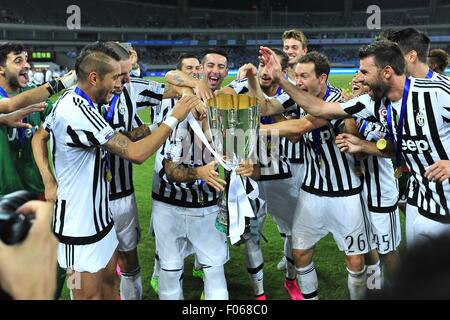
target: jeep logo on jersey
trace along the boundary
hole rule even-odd
[[[326,127],[321,129],[320,134],[321,144],[325,144],[327,141],[332,139],[332,134],[329,128]],[[313,142],[313,133],[312,131],[307,133],[307,139],[312,142]]]
[[[425,136],[419,137],[412,137],[406,136],[403,138],[402,145],[402,150],[407,152],[408,153],[413,153],[422,154],[426,152],[430,152],[430,146]]]
[[[30,130],[29,128],[25,129],[21,129],[13,128],[8,134],[8,141],[13,142],[11,141],[19,140],[19,130],[25,130],[23,131],[24,135],[24,138],[29,139],[31,139],[35,131],[36,132],[38,130],[39,126],[37,125],[35,126],[33,126]]]

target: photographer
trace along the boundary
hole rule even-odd
[[[56,283],[56,254],[57,242],[50,229],[53,208],[53,204],[47,202],[37,201],[29,201],[16,210],[26,214],[33,214],[37,215],[27,236],[23,242],[13,245],[7,245],[0,240],[0,287],[15,299],[19,300],[26,299],[52,299],[54,294]]]

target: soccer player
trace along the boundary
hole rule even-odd
[[[193,96],[182,98],[170,117],[150,135],[138,141],[134,142],[122,134],[114,131],[101,114],[101,106],[108,103],[111,99],[115,88],[119,86],[121,73],[118,55],[104,44],[97,42],[85,47],[76,60],[76,70],[78,78],[77,86],[60,97],[44,124],[45,129],[36,134],[36,161],[42,175],[51,179],[45,148],[46,141],[52,136],[53,165],[58,189],[53,230],[59,241],[58,262],[63,268],[72,270],[80,280],[80,287],[71,290],[75,299],[117,299],[115,270],[117,258],[116,250],[118,242],[109,204],[109,187],[108,178],[111,168],[108,153],[116,154],[125,159],[138,163],[142,163],[159,148],[179,121],[185,118],[190,110],[198,104],[198,99]]]
[[[118,240],[118,262],[121,271],[120,284],[120,292],[122,300],[140,300],[142,296],[142,282],[137,250],[137,246],[140,239],[140,229],[133,183],[132,166],[131,162],[113,154],[110,158],[111,176],[109,200]],[[120,86],[114,88],[114,95],[109,105],[109,109],[105,111],[107,115],[106,120],[116,132],[121,132],[135,142],[151,134],[149,127],[142,122],[137,113],[137,102],[142,105],[144,101],[151,105],[157,105],[161,100],[165,90],[164,86],[156,82],[130,78],[130,72],[132,65],[129,51],[116,42],[107,42],[106,45],[112,49],[119,56],[121,69]]]
[[[0,127],[0,148],[2,151],[0,157],[0,195],[20,190],[28,190],[41,194],[41,200],[45,200],[44,191],[44,185],[38,169],[35,163],[31,143],[34,132],[38,129],[53,106],[50,100],[45,99],[47,106],[43,112],[35,112],[21,118],[20,121],[28,126],[27,128],[14,128]],[[36,86],[28,83],[28,72],[30,67],[26,50],[22,44],[5,43],[0,46],[0,99],[8,99],[21,93],[30,90]],[[59,298],[64,281],[64,271],[58,268],[58,285],[54,297]]]
[[[288,78],[293,81],[295,81],[295,69],[298,62],[301,57],[307,53],[307,39],[303,32],[299,30],[295,29],[291,29],[284,32],[282,36],[283,47],[283,51],[287,54],[289,58],[288,67]]]
[[[401,241],[400,218],[397,204],[399,191],[398,192],[397,182],[394,176],[394,169],[391,159],[364,155],[360,162],[360,167],[364,180],[364,191],[368,206],[373,236],[373,250],[365,255],[365,262],[367,267],[368,289],[380,289],[381,285],[381,272],[379,256],[382,260],[385,272],[385,279],[391,279],[397,268],[399,263],[399,257],[397,249]],[[362,139],[370,141],[374,144],[382,138],[385,139],[388,134],[387,130],[380,124],[359,119],[354,120],[346,119],[346,132]],[[352,94],[355,97],[368,93],[370,89],[364,82],[362,75],[358,72],[352,80]]]
[[[292,29],[284,32],[282,36],[283,50],[289,57],[288,66],[288,80],[295,85],[295,68],[300,58],[307,53],[307,39],[303,32],[296,29]],[[304,163],[304,152],[303,139],[299,139],[299,141],[295,142],[285,138],[282,140],[284,144],[283,151],[285,156],[289,159],[291,172],[292,172],[293,176],[291,188],[297,188],[299,193],[305,170]],[[283,114],[286,119],[295,118],[299,118],[299,112],[298,107],[294,105],[292,110],[288,111]],[[290,250],[291,246],[289,240],[283,232],[280,233],[284,239],[284,246],[285,252]],[[283,265],[288,267],[286,255],[284,255],[277,266],[278,269],[282,269]],[[295,205],[291,211],[295,211]],[[291,259],[291,266],[293,262]],[[278,119],[282,119],[279,116]]]
[[[409,187],[408,199],[406,209],[406,233],[408,246],[413,246],[415,242],[422,241],[436,237],[441,233],[450,232],[449,216],[450,166],[448,151],[450,147],[449,135],[450,111],[450,96],[448,88],[448,82],[443,79],[434,80],[426,79],[407,78],[404,72],[405,64],[402,51],[396,44],[384,41],[380,41],[359,49],[360,71],[364,77],[364,81],[371,89],[368,95],[364,95],[344,103],[325,103],[296,89],[282,79],[280,67],[269,49],[264,47],[260,49],[263,61],[269,64],[269,69],[283,88],[289,93],[294,100],[315,116],[331,119],[355,116],[381,122],[389,130],[393,131],[394,141],[397,146],[396,163],[400,161],[400,156],[403,156],[412,174],[413,180]],[[375,148],[370,144],[362,143],[355,149],[378,156],[394,156],[393,148]],[[351,141],[344,137],[339,142],[340,148],[348,149]]]
[[[276,136],[259,138],[259,161],[261,172],[258,184],[260,188],[260,198],[266,201],[267,210],[275,220],[281,234],[285,235],[284,255],[287,260],[286,276],[284,286],[292,300],[299,300],[303,299],[296,280],[296,272],[292,254],[291,244],[292,218],[300,191],[299,184],[292,175],[289,160],[283,151],[286,144],[284,142],[285,138],[280,138]],[[252,237],[246,242],[247,268],[254,283],[255,296],[260,300],[265,299],[263,283],[263,259],[258,239]],[[258,82],[266,98],[272,98],[280,95],[282,91],[265,70],[264,64],[260,63],[258,70]],[[233,81],[229,86],[235,90],[238,95],[249,91],[247,79]],[[287,73],[289,56],[284,52],[277,49],[273,49],[285,73]],[[271,118],[265,116],[262,123],[269,123],[273,122]],[[265,217],[258,217],[261,228]]]
[[[445,70],[447,67],[449,63],[449,56],[447,52],[445,50],[441,49],[433,49],[429,51],[427,62],[429,66],[433,71],[442,75],[445,75]]]
[[[198,59],[194,54],[184,53],[178,58],[177,69],[182,72],[199,80],[199,73],[201,69],[200,61]],[[169,99],[163,99],[160,105],[156,106],[153,118],[153,124],[157,125],[163,121],[173,108],[176,103],[176,99],[171,98]],[[158,285],[160,270],[159,256],[157,250],[155,250],[155,258],[153,272],[151,280],[151,285],[154,291],[158,294]],[[192,275],[196,277],[203,278],[203,272],[196,258]],[[164,157],[164,145],[157,151],[157,157]],[[154,171],[152,181],[156,181],[161,179],[157,171]],[[150,234],[154,235],[153,224],[151,219],[150,226]],[[154,190],[154,192],[158,192],[158,190]]]
[[[204,289],[205,299],[228,299],[228,294],[223,267],[224,263],[228,260],[228,248],[226,244],[226,236],[215,228],[215,221],[218,211],[217,203],[218,195],[217,190],[222,190],[224,181],[217,176],[212,159],[195,159],[195,155],[201,155],[203,151],[195,140],[188,121],[180,123],[173,135],[158,152],[155,164],[152,197],[152,221],[155,234],[160,267],[159,284],[159,299],[179,299],[183,298],[180,279],[183,272],[183,259],[191,253],[195,254],[204,271]],[[202,79],[194,79],[194,67],[183,71],[185,64],[179,64],[181,70],[173,70],[166,75],[166,79],[173,84],[179,86],[190,86],[199,94],[206,98],[211,96],[211,92],[219,89],[228,72],[228,58],[225,52],[218,50],[208,50],[202,60]],[[181,232],[184,244],[181,248],[174,242],[177,236],[167,237],[167,228],[174,224],[173,232]],[[165,103],[158,113],[157,119],[169,116],[175,100]],[[186,231],[178,222],[184,217],[189,220],[192,231]],[[181,146],[181,141],[187,141],[184,149],[176,150]],[[205,233],[214,237],[210,240],[204,241]],[[182,150],[189,155],[180,159]],[[175,157],[176,162],[166,160]],[[216,251],[212,248],[215,243]]]
[[[173,70],[167,73],[165,77],[167,82],[176,86],[186,86],[194,89],[194,91],[201,99],[206,100],[214,97],[213,91],[216,95],[219,91],[226,93],[227,91],[220,90],[223,80],[228,76],[228,55],[222,48],[216,48],[212,49],[207,49],[201,62],[202,68],[202,79],[196,79],[178,70]],[[230,89],[228,93],[234,92]]]
[[[402,30],[392,32],[387,35],[387,40],[397,43],[403,54],[405,61],[405,75],[417,78],[426,78],[435,79],[438,75],[431,70],[427,63],[427,58],[430,46],[430,39],[423,33],[413,28],[400,29]]]
[[[2,152],[0,156],[1,178],[0,195],[20,190],[27,190],[36,192],[40,194],[44,192],[44,186],[38,169],[35,164],[31,146],[31,139],[34,133],[39,127],[53,106],[50,100],[46,100],[47,106],[44,112],[35,112],[25,117],[21,122],[29,124],[32,128],[12,128],[0,127],[0,140]],[[5,43],[0,46],[0,99],[5,99],[35,87],[28,85],[28,71],[30,66],[27,60],[27,54],[23,45],[19,44]]]
[[[312,117],[301,109],[301,118],[264,126],[267,129],[278,129],[281,136],[298,135],[303,134],[305,145],[305,156],[306,170],[302,185],[302,190],[293,219],[293,253],[300,288],[305,299],[318,299],[318,282],[313,260],[314,246],[323,237],[331,232],[340,250],[345,252],[348,275],[348,286],[351,299],[360,299],[364,297],[366,275],[363,255],[369,251],[369,228],[365,208],[365,204],[361,196],[362,187],[360,179],[354,171],[355,167],[355,161],[353,156],[342,154],[334,143],[334,139],[338,132],[342,131],[343,121],[327,121]],[[319,101],[341,101],[341,90],[335,88],[328,84],[328,77],[330,66],[328,60],[324,55],[317,52],[310,52],[301,58],[296,68],[296,86],[291,86],[297,91],[308,92]],[[267,65],[269,74],[276,77],[276,83],[290,83],[281,74],[272,72],[272,67]],[[275,57],[274,53],[270,50],[270,64]],[[266,101],[258,92],[258,101]],[[283,106],[279,104],[278,110],[282,110]]]

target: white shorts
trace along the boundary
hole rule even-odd
[[[311,248],[322,238],[331,232],[339,250],[344,251],[346,255],[355,255],[367,253],[370,249],[370,222],[368,218],[365,204],[360,194],[342,197],[328,197],[315,195],[305,191],[301,193],[294,216],[292,238],[293,236],[293,248],[306,250]]]
[[[294,213],[300,193],[300,189],[295,187],[296,180],[293,177],[285,179],[270,180],[264,181],[259,181],[260,191],[260,197],[266,201],[267,212],[272,216],[276,223],[280,232],[290,236],[292,233],[292,226]]]
[[[425,217],[420,214],[417,207],[407,204],[406,207],[406,235],[407,247],[409,248],[416,243],[426,241],[432,239],[438,238],[441,234],[450,234],[450,224],[442,223]]]
[[[373,243],[375,244],[374,248],[376,248],[378,253],[382,254],[386,254],[392,251],[395,251],[399,245],[401,240],[401,229],[400,224],[399,209],[397,208],[394,212],[386,213],[370,212],[372,232],[373,234]]]
[[[127,252],[136,248],[140,239],[140,229],[135,195],[134,193],[125,197],[110,201],[110,206],[119,242],[118,251]]]
[[[111,259],[117,247],[118,242],[114,225],[107,235],[99,241],[91,244],[83,245],[71,245],[59,243],[58,248],[58,263],[64,270],[69,268],[77,272],[84,272],[95,273],[105,268]]]
[[[182,268],[184,264],[184,258],[190,254],[195,253],[198,262],[203,265],[210,266],[222,266],[228,261],[229,255],[226,235],[216,229],[215,223],[219,208],[215,206],[204,208],[188,208],[170,205],[163,202],[153,200],[152,210],[153,222],[153,226],[156,238],[156,247],[160,260],[161,268],[172,270]]]
[[[293,187],[299,188],[297,189],[300,191],[301,191],[301,187],[303,182],[303,180],[305,173],[306,167],[304,163],[290,163],[290,169],[292,173],[293,180]]]

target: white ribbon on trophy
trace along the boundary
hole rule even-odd
[[[229,189],[227,200],[229,215],[229,232],[230,242],[233,244],[237,243],[240,239],[245,230],[245,217],[254,218],[255,214],[251,206],[249,199],[254,200],[259,197],[259,190],[258,185],[252,178],[247,178],[253,189],[251,193],[247,195],[243,179],[235,173],[238,166],[234,165],[229,165],[224,162],[222,158],[211,146],[202,129],[191,113],[187,118],[189,124],[194,132],[208,149],[214,157],[227,171],[231,171]],[[264,200],[260,199],[261,204],[264,205]]]

